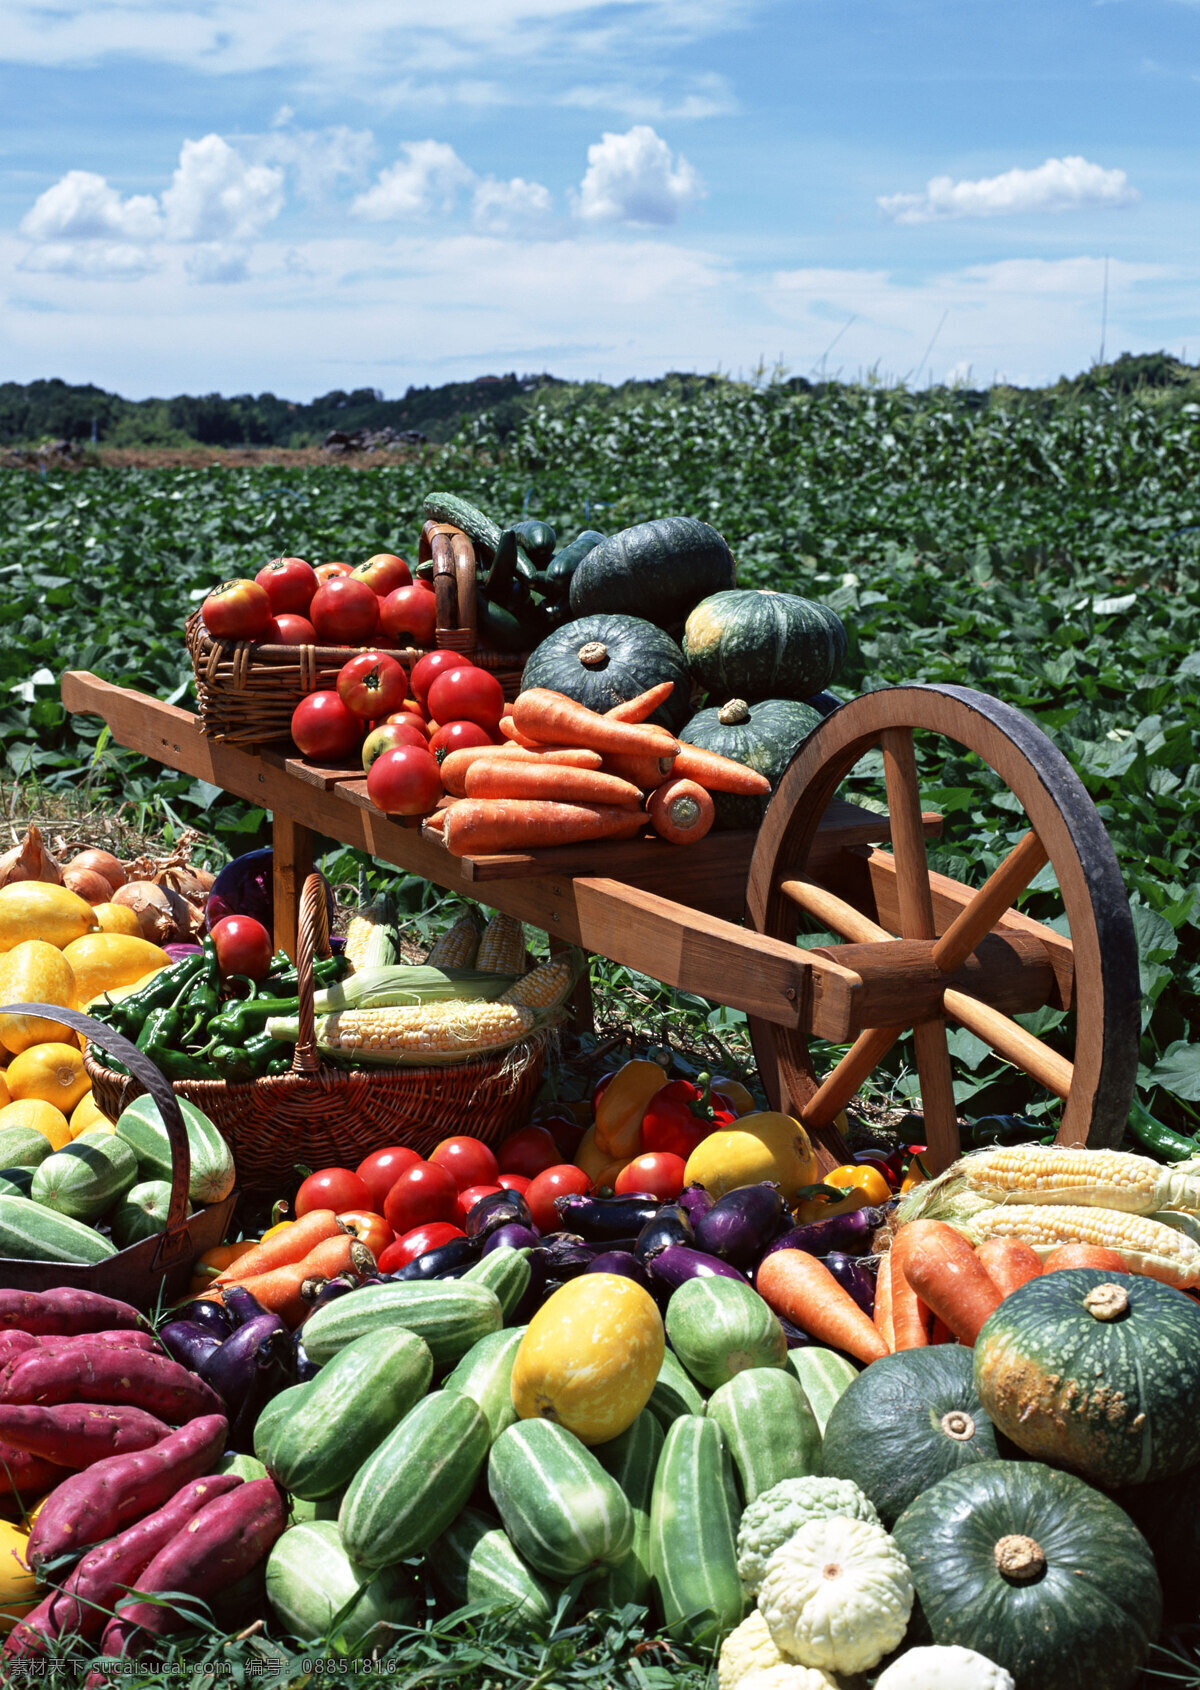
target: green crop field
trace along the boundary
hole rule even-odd
[[[57,697],[61,670],[78,666],[186,703],[190,689],[181,622],[215,580],[252,572],[279,552],[356,561],[379,549],[412,550],[422,492],[435,486],[461,491],[503,519],[538,514],[568,538],[585,525],[610,531],[642,518],[686,511],[722,529],[738,557],[741,583],[793,590],[837,607],[851,635],[843,694],[908,680],[951,681],[993,693],[1036,719],[1074,764],[1108,824],[1134,905],[1144,992],[1141,1093],[1156,1115],[1190,1133],[1200,1127],[1200,897],[1195,814],[1200,795],[1200,407],[1095,396],[980,405],[975,396],[847,387],[811,393],[720,384],[684,403],[666,395],[616,407],[581,401],[533,407],[501,439],[486,417],[414,460],[351,476],[340,469],[0,471],[0,725],[11,809],[30,788],[85,797],[145,826],[199,826],[232,853],[259,841],[263,815],[115,749],[92,721],[66,722]],[[1022,830],[1009,793],[981,766],[936,744],[922,753],[923,797],[948,818],[934,866],[978,884]],[[951,1033],[964,1109],[1045,1111],[1030,1088],[965,1032]],[[1025,907],[1043,919],[1061,911],[1047,870],[1028,893]],[[878,772],[866,766],[850,795],[879,804]],[[901,1048],[890,1079],[901,1098],[916,1086]],[[732,1030],[737,1019],[716,1009],[709,1024]],[[1028,1021],[1055,1038],[1051,1011]]]

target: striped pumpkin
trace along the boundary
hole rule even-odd
[[[708,692],[718,697],[806,699],[824,690],[836,677],[847,655],[847,632],[837,613],[823,605],[794,595],[763,589],[716,592],[703,600],[688,614],[682,646],[692,677]]]

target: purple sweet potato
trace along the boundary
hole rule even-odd
[[[126,1405],[80,1404],[70,1403],[47,1406],[28,1404],[0,1404],[0,1440],[73,1470],[84,1469],[107,1457],[148,1448],[170,1435],[170,1427],[145,1411]]]
[[[38,1496],[68,1476],[72,1470],[5,1441],[0,1441],[0,1501],[14,1494],[22,1499]]]
[[[19,1355],[28,1352],[38,1347],[40,1340],[31,1334],[15,1329],[0,1331],[0,1368]]]
[[[35,1335],[48,1334],[74,1335],[118,1328],[150,1331],[146,1317],[123,1302],[85,1290],[60,1287],[37,1293],[0,1289],[0,1330],[16,1328]]]
[[[173,1424],[224,1411],[222,1400],[207,1384],[169,1358],[80,1337],[70,1349],[29,1352],[14,1359],[0,1373],[0,1403],[33,1403],[44,1405],[71,1402],[137,1405]]]
[[[262,1562],[285,1527],[283,1497],[272,1480],[251,1480],[197,1512],[136,1579],[136,1591],[147,1595],[177,1592],[203,1600],[232,1585]],[[171,1607],[136,1601],[121,1610],[105,1629],[101,1650],[107,1656],[125,1656],[142,1637],[167,1635],[180,1628],[180,1620]]]
[[[60,1482],[35,1520],[27,1542],[27,1560],[34,1568],[65,1553],[79,1552],[123,1530],[163,1504],[183,1486],[208,1473],[223,1453],[228,1425],[223,1415],[205,1415],[190,1422],[147,1450],[106,1458]]]
[[[59,1589],[54,1590],[11,1632],[4,1649],[9,1656],[43,1653],[48,1642],[74,1631],[87,1640],[99,1637],[111,1619],[113,1609],[153,1559],[203,1507],[242,1484],[234,1474],[212,1474],[183,1486],[163,1507],[87,1553]]]

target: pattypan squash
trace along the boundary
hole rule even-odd
[[[895,1660],[876,1681],[875,1690],[1014,1690],[1015,1681],[1007,1670],[973,1650],[956,1645],[919,1647],[909,1650]]]
[[[880,1518],[874,1506],[857,1485],[850,1480],[822,1477],[802,1477],[782,1480],[752,1501],[742,1513],[737,1542],[738,1571],[748,1600],[756,1598],[771,1556],[802,1526],[815,1519],[838,1515],[878,1523]]]
[[[821,1670],[790,1663],[784,1663],[777,1666],[755,1670],[741,1680],[741,1690],[837,1690],[836,1683]]]
[[[899,1645],[906,1631],[915,1595],[906,1559],[883,1527],[868,1521],[835,1516],[806,1523],[770,1558],[757,1603],[779,1652],[807,1666],[848,1673],[865,1672]]]
[[[765,1620],[755,1608],[738,1626],[727,1635],[721,1647],[718,1662],[718,1690],[735,1690],[748,1674],[785,1663],[784,1658],[774,1644]]]

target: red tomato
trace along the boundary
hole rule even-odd
[[[583,1128],[568,1114],[555,1112],[541,1117],[537,1123],[551,1133],[558,1148],[561,1158],[568,1159],[573,1158],[583,1135]]]
[[[303,755],[324,763],[344,763],[359,750],[364,724],[348,710],[335,691],[324,690],[309,694],[296,706],[291,719],[291,736]]]
[[[496,1153],[497,1163],[501,1173],[517,1173],[531,1180],[544,1171],[559,1164],[562,1158],[553,1137],[543,1126],[530,1125],[510,1134],[498,1147]]]
[[[416,728],[402,722],[390,720],[381,724],[369,733],[362,747],[362,765],[365,772],[369,772],[373,764],[384,752],[409,745],[425,751],[429,744]]]
[[[371,1210],[370,1193],[364,1181],[351,1169],[340,1167],[328,1167],[309,1175],[300,1186],[294,1205],[295,1218],[299,1219],[312,1210],[332,1209],[337,1213],[352,1210]]]
[[[357,1209],[341,1212],[337,1217],[340,1222],[349,1228],[356,1238],[370,1250],[377,1262],[384,1251],[394,1238],[393,1230],[381,1216],[369,1209]]]
[[[430,1221],[454,1221],[457,1214],[458,1188],[452,1176],[444,1169],[427,1162],[420,1162],[401,1173],[387,1194],[384,1205],[384,1218],[399,1236]]]
[[[371,1153],[359,1163],[355,1171],[370,1192],[370,1208],[381,1214],[388,1193],[400,1174],[407,1169],[420,1163],[422,1159],[416,1151],[404,1146],[386,1146]]]
[[[316,566],[314,572],[319,585],[323,585],[333,578],[340,577],[348,577],[352,572],[351,566],[341,561],[332,561]]]
[[[382,553],[376,554],[352,571],[352,578],[362,580],[382,599],[393,591],[412,585],[412,576],[408,565],[399,557],[393,554]]]
[[[430,750],[436,755],[440,752],[444,754],[456,750],[486,746],[495,743],[488,731],[474,722],[462,721],[452,721],[438,727],[429,742]]]
[[[453,1136],[441,1141],[430,1154],[429,1161],[451,1173],[460,1191],[476,1185],[495,1184],[498,1172],[496,1157],[490,1148],[479,1139],[469,1136]]]
[[[445,723],[460,721],[473,722],[493,733],[497,731],[504,703],[503,690],[495,676],[484,669],[462,667],[440,671],[429,687],[427,704],[430,715]]]
[[[329,643],[351,645],[367,643],[374,636],[379,625],[379,601],[366,583],[349,577],[336,576],[329,579],[319,588],[310,605],[309,615],[321,639]]]
[[[499,1185],[482,1183],[465,1188],[459,1192],[457,1206],[460,1217],[465,1221],[474,1205],[484,1197],[502,1190]]]
[[[258,640],[267,632],[273,612],[270,600],[264,588],[255,581],[246,579],[233,579],[214,589],[203,601],[201,616],[207,632],[216,640]]]
[[[427,1252],[453,1240],[466,1236],[460,1227],[450,1223],[434,1222],[412,1229],[389,1244],[377,1261],[378,1270],[382,1273],[394,1273]]]
[[[273,949],[271,936],[266,927],[255,918],[241,915],[230,915],[220,919],[210,930],[221,976],[244,975],[255,981],[261,980],[269,970]]]
[[[424,710],[415,698],[409,697],[404,700],[399,709],[388,716],[386,720],[391,721],[402,720],[419,727],[427,740],[429,736],[429,729]]]
[[[433,681],[443,671],[461,667],[474,668],[472,661],[459,653],[440,649],[427,652],[414,664],[410,678],[410,692],[424,710],[427,716],[431,714],[428,704],[428,694]]]
[[[570,1194],[588,1194],[592,1189],[592,1182],[584,1170],[572,1164],[556,1164],[540,1173],[532,1182],[525,1196],[535,1227],[542,1232],[561,1230],[563,1224],[554,1205],[554,1198]]]
[[[366,650],[348,660],[339,671],[336,686],[339,697],[355,715],[367,721],[379,721],[398,708],[407,694],[407,680],[403,668],[396,659],[376,650]]]
[[[615,1195],[644,1193],[664,1201],[670,1201],[679,1195],[684,1187],[685,1160],[677,1155],[666,1152],[645,1154],[634,1159],[624,1167],[614,1182]]]
[[[287,645],[317,644],[317,633],[311,622],[302,615],[286,612],[273,616],[263,643]]]
[[[518,1192],[522,1197],[526,1194],[532,1182],[528,1177],[512,1173],[505,1172],[498,1175],[498,1182],[501,1188]]]
[[[319,585],[315,572],[307,562],[297,557],[281,557],[273,560],[257,573],[255,580],[267,593],[273,615],[278,616],[285,613],[305,613]]]
[[[431,645],[435,636],[437,612],[435,596],[417,585],[396,588],[381,600],[377,600],[380,606],[380,621],[384,630],[398,645],[424,648]]]
[[[386,814],[419,816],[430,813],[443,795],[441,776],[436,759],[426,750],[415,745],[402,745],[397,749],[385,752],[375,760],[368,773],[367,784],[368,797],[375,806]]]

